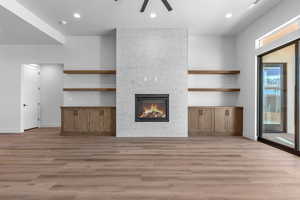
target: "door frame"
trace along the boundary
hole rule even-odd
[[[300,101],[299,93],[300,85],[299,87],[300,82],[299,55],[299,47],[300,39],[298,39],[263,53],[257,56],[257,112],[257,125],[258,141],[293,154],[300,156],[299,145],[299,99]],[[294,111],[295,117],[295,142],[295,147],[293,148],[274,142],[266,139],[262,137],[263,135],[263,97],[262,93],[263,89],[263,66],[262,57],[266,55],[276,51],[284,48],[289,46],[291,45],[295,45],[295,72],[296,70],[295,77],[295,112]]]

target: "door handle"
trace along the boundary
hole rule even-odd
[[[23,107],[28,107],[30,105],[24,104],[23,103]]]

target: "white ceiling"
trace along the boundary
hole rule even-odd
[[[24,21],[20,18],[11,12],[0,6],[0,44],[6,45],[23,44],[58,44],[58,42],[54,39],[46,34],[42,32],[32,25]]]
[[[168,13],[160,0],[151,0],[145,13],[139,13],[142,4],[142,0],[120,0],[116,3],[115,0],[16,0],[20,3],[55,28],[67,35],[95,35],[104,34],[116,28],[188,28],[190,32],[197,34],[228,35],[234,35],[260,17],[272,7],[276,5],[281,0],[262,0],[257,6],[252,9],[248,9],[249,5],[256,0],[169,0],[174,10]],[[75,12],[79,12],[82,16],[82,20],[76,20],[71,16]],[[148,14],[152,11],[156,12],[158,16],[156,19],[150,19]],[[233,18],[227,19],[224,17],[227,12],[233,12]],[[70,23],[64,26],[57,22],[61,20],[65,20]]]

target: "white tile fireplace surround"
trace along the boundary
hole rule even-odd
[[[188,137],[187,109],[188,105],[188,77],[187,73],[188,65],[188,48],[187,50],[188,40],[187,31],[183,29],[119,29],[117,32],[117,122],[117,137]],[[169,94],[169,122],[135,122],[135,94]]]

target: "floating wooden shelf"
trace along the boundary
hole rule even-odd
[[[65,70],[64,73],[67,74],[116,74],[116,70]]]
[[[188,91],[191,92],[240,92],[240,89],[238,88],[189,88]]]
[[[98,92],[105,91],[116,91],[116,88],[65,88],[62,90],[67,91],[71,91],[69,92],[74,91],[83,91],[81,92],[87,91],[85,92],[92,91],[100,91]]]
[[[233,75],[240,74],[240,71],[238,70],[190,70],[189,69],[188,74],[192,74],[190,75],[195,74],[193,75],[205,74],[220,75]]]

